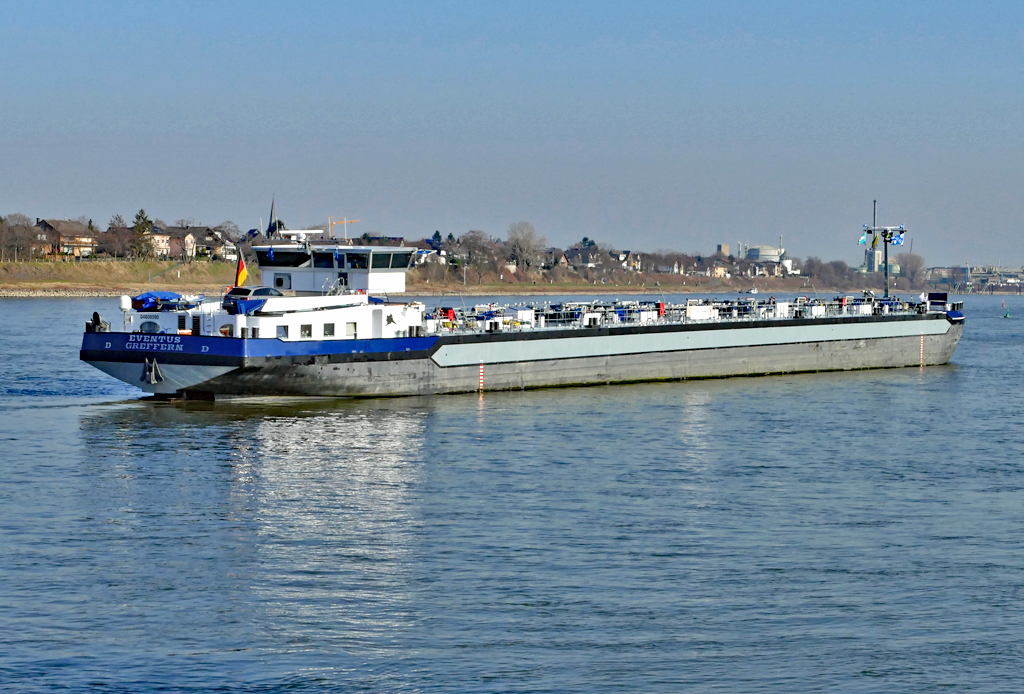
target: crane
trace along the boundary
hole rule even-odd
[[[343,225],[344,234],[344,238],[348,240],[347,229],[347,224],[355,223],[361,221],[357,219],[351,220],[344,218],[340,221],[336,221],[331,217],[329,217],[329,237],[333,239],[334,235],[333,229],[335,225]]]

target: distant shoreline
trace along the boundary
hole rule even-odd
[[[0,263],[0,298],[107,298],[158,290],[217,296],[234,281],[235,266],[231,263],[211,262],[178,263],[171,261],[55,263],[54,262]],[[410,273],[405,294],[416,296],[486,296],[647,295],[652,296],[690,294],[747,294],[752,287],[759,289],[756,296],[789,295],[858,294],[866,288],[880,295],[883,288],[869,286],[844,289],[811,286],[804,277],[768,278],[713,278],[702,276],[659,275],[637,276],[641,284],[600,284],[569,282],[558,284],[496,282],[481,284],[430,284]],[[893,287],[892,292],[906,295],[920,293],[922,289],[898,290]],[[248,284],[253,284],[259,273],[253,273]],[[1018,292],[994,292],[999,295],[1012,295]]]
[[[632,296],[645,295],[654,298],[664,295],[707,294],[726,294],[749,295],[746,291],[725,287],[682,287],[675,285],[661,287],[621,286],[565,285],[541,288],[530,285],[479,285],[459,291],[453,289],[441,290],[409,287],[403,296],[443,297],[538,296],[592,295],[597,296]],[[160,290],[173,291],[184,294],[204,294],[208,296],[220,296],[226,285],[210,286],[182,286],[166,287],[155,284],[111,287],[70,285],[0,286],[0,298],[114,298],[124,295],[132,296],[148,291]],[[858,295],[863,289],[811,289],[773,288],[749,296],[761,298],[777,295],[831,295],[835,294]],[[891,288],[890,293],[901,295],[917,294],[924,290],[898,290]],[[995,296],[1014,296],[1018,292],[997,292]],[[884,290],[875,287],[874,292],[880,296]]]

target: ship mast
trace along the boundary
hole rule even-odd
[[[888,247],[890,244],[897,245],[903,245],[903,236],[905,229],[905,225],[882,227],[877,226],[877,200],[875,200],[873,210],[873,221],[871,226],[863,225],[866,234],[870,234],[874,237],[871,246],[872,252],[879,239],[883,242],[885,289],[885,298],[889,298],[889,276]]]

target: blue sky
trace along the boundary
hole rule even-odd
[[[280,216],[292,228],[344,215],[362,220],[354,230],[414,236],[481,229],[501,237],[510,222],[526,219],[554,244],[567,245],[585,235],[625,248],[711,251],[718,242],[770,243],[782,235],[791,254],[861,262],[856,241],[878,198],[881,223],[904,223],[929,264],[998,262],[1024,264],[1022,185],[1024,102],[1024,6],[1014,3],[581,2],[449,3],[272,3],[270,2],[0,3],[4,29],[0,63],[0,211],[48,217],[87,215],[104,223],[116,212],[129,217],[142,206],[156,217],[255,226],[275,195]]]

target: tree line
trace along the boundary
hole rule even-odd
[[[70,220],[81,223],[97,241],[97,254],[127,260],[150,260],[157,254],[152,235],[154,229],[167,229],[172,227],[191,228],[206,228],[191,218],[180,218],[170,225],[160,219],[151,219],[144,209],[140,209],[129,224],[120,213],[112,216],[105,230],[100,228],[89,218],[83,216]],[[17,259],[28,260],[38,256],[38,249],[45,245],[40,230],[32,219],[22,213],[13,213],[0,217],[0,259],[9,260]],[[233,221],[226,221],[210,228],[220,231],[229,240],[234,241],[242,237],[239,228]]]
[[[642,253],[636,267],[625,268],[619,258],[625,252],[586,236],[564,249],[550,246],[529,221],[511,223],[502,238],[496,238],[480,230],[471,230],[457,236],[436,231],[419,242],[444,255],[445,263],[428,263],[418,270],[423,279],[436,282],[457,280],[478,283],[495,280],[560,282],[577,281],[634,284],[644,281],[636,276],[674,274],[682,276],[706,273],[717,264],[725,266],[733,276],[745,277],[754,263],[731,255],[691,253],[668,250]],[[151,219],[144,209],[140,209],[129,224],[121,214],[114,215],[102,231],[86,216],[75,219],[96,234],[98,253],[116,258],[146,260],[155,256],[152,240],[153,229],[204,227],[191,218],[176,219],[172,226],[159,219]],[[804,259],[792,258],[791,268],[798,271],[807,284],[838,289],[854,289],[869,283],[880,284],[880,275],[871,278],[840,260],[824,261],[816,257]],[[0,259],[31,259],[33,246],[38,244],[39,231],[32,219],[23,214],[13,213],[0,218]],[[894,288],[915,289],[923,286],[925,278],[925,261],[919,254],[901,253],[895,256],[901,272],[892,278]],[[240,250],[251,258],[248,240],[234,222],[226,221],[212,227],[239,246]],[[387,242],[387,238],[364,236],[356,242],[371,244]],[[275,219],[272,223],[284,230],[284,222]],[[563,257],[570,257],[575,261],[559,262]]]
[[[753,267],[764,264],[729,255],[692,253],[664,250],[642,254],[636,268],[626,269],[619,260],[625,252],[586,236],[564,249],[549,246],[529,222],[522,221],[510,224],[504,241],[475,229],[456,237],[450,232],[446,237],[438,231],[422,241],[438,252],[444,251],[445,264],[427,264],[420,271],[422,278],[434,282],[456,279],[480,283],[499,278],[503,280],[559,282],[577,280],[634,284],[644,280],[636,276],[677,274],[681,277],[706,274],[717,265],[723,266],[732,276],[747,277]],[[797,271],[805,284],[844,290],[882,284],[882,273],[866,274],[842,261],[823,261],[815,256],[804,260],[789,257],[791,270]],[[925,280],[925,261],[919,254],[901,253],[894,258],[901,269],[890,278],[894,287],[905,290],[922,288]],[[557,261],[564,256],[571,260],[564,266]]]

